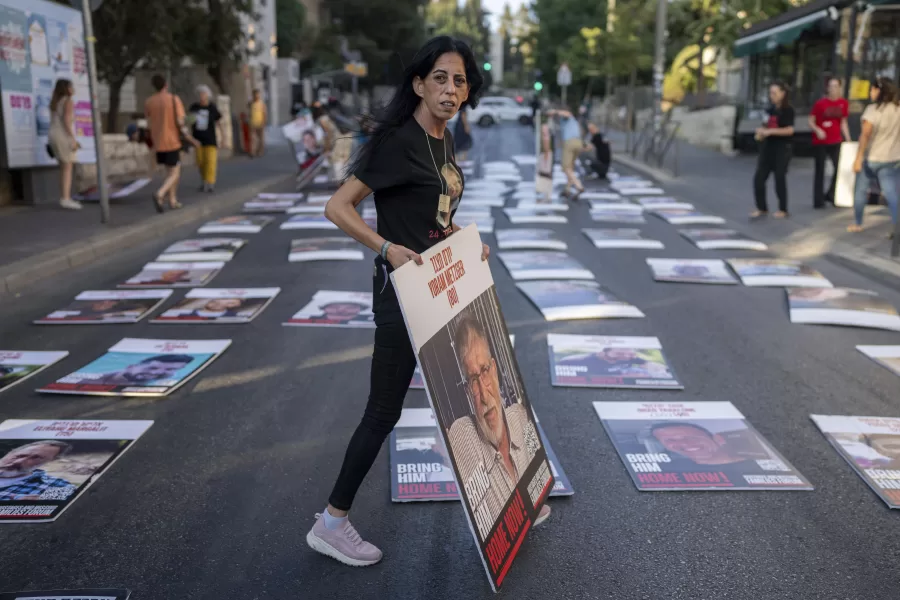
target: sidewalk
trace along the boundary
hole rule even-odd
[[[770,245],[772,251],[781,256],[801,259],[824,256],[900,285],[900,260],[891,258],[888,235],[892,227],[887,207],[867,207],[863,232],[854,234],[846,232],[846,227],[853,222],[852,208],[830,208],[816,211],[812,207],[813,162],[811,158],[795,158],[791,163],[788,177],[789,219],[777,220],[770,218],[756,222],[749,221],[748,215],[754,208],[752,181],[756,165],[756,155],[727,156],[718,152],[681,142],[678,151],[678,177],[645,165],[625,153],[625,133],[609,132],[614,161],[659,180],[669,194],[681,197],[703,210],[727,218],[730,226]],[[771,210],[777,209],[777,197],[770,177],[767,199]]]
[[[110,201],[110,223],[100,224],[99,203],[85,203],[82,211],[66,211],[55,205],[17,206],[0,208],[0,295],[20,292],[26,286],[104,255],[133,247],[193,221],[215,218],[237,210],[241,204],[259,192],[283,182],[292,182],[296,175],[296,164],[286,145],[272,144],[263,158],[236,157],[220,163],[216,191],[212,194],[199,192],[200,178],[196,168],[185,167],[180,186],[179,200],[185,208],[158,215],[152,203],[151,194],[160,184],[163,175],[158,174],[148,186],[126,198]]]

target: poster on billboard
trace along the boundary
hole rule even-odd
[[[30,168],[58,164],[47,151],[51,124],[51,101],[54,88],[61,79],[70,81],[73,89],[74,129],[79,146],[74,161],[83,164],[96,162],[89,86],[86,68],[82,19],[80,11],[47,0],[0,0],[0,106],[2,110],[6,152],[5,166],[9,168]]]
[[[429,408],[407,408],[402,411],[400,419],[390,435],[389,444],[390,458],[391,498],[393,502],[415,502],[448,500],[459,501],[459,495],[446,449],[438,433],[433,411]],[[549,497],[574,495],[574,490],[536,418],[539,433],[554,476],[555,484]]]
[[[0,350],[0,392],[6,390],[45,369],[66,357],[69,353],[65,351],[36,351]]]
[[[750,287],[761,287],[765,286],[786,287],[832,288],[833,284],[826,279],[821,273],[814,269],[797,261],[782,259],[775,259],[763,258],[761,259],[729,259],[728,263],[741,279],[744,285]]]
[[[155,289],[151,290],[90,290],[79,293],[72,302],[62,308],[53,311],[47,315],[34,321],[35,324],[99,324],[136,323],[158,308],[173,292],[169,289]]]
[[[657,337],[625,337],[555,334],[550,333],[547,338],[552,386],[571,387],[622,388],[639,389],[684,389],[673,374]]]
[[[154,421],[140,420],[28,420],[11,419],[0,422],[0,523],[30,523],[54,521],[92,485],[150,428]]]
[[[564,280],[560,281],[544,280],[518,282],[517,286],[541,312],[546,321],[610,318],[639,318],[645,316],[637,307],[619,300],[595,281],[581,280]]]
[[[900,509],[900,418],[861,416],[812,415],[810,417],[835,450],[843,457],[863,480],[890,509]]]
[[[730,402],[708,401],[704,402],[594,402],[594,407],[615,448],[639,491],[754,490],[813,490],[812,485],[768,443]]]
[[[875,328],[900,331],[900,317],[892,304],[871,291],[859,289],[841,288],[787,288],[790,321],[796,323]]]
[[[108,396],[159,397],[169,395],[206,367],[229,347],[231,340],[189,340],[124,338],[113,346],[102,356],[74,372],[37,390],[43,393]]]
[[[493,590],[499,590],[554,484],[551,467],[539,435],[500,308],[488,262],[481,259],[483,245],[475,227],[469,226],[422,253],[423,265],[408,263],[390,274],[418,362],[424,375],[426,390],[463,501],[464,511]]]
[[[685,259],[647,258],[646,261],[653,272],[654,280],[665,282],[736,285],[738,281],[729,270],[725,262],[720,259]]]

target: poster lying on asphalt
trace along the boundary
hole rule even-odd
[[[642,224],[646,223],[641,207],[630,205],[623,205],[619,206],[613,205],[591,208],[590,215],[593,221],[598,222],[623,223],[626,224]]]
[[[389,447],[390,454],[392,502],[459,500],[459,495],[445,447],[438,433],[433,411],[429,408],[408,408],[403,410],[399,421],[390,435]],[[548,496],[568,496],[574,494],[574,490],[539,424],[536,419],[539,435],[544,446],[556,483]]]
[[[900,376],[900,345],[860,345],[855,348],[896,375]]]
[[[700,212],[695,210],[680,208],[671,208],[667,209],[659,208],[651,208],[653,213],[668,223],[674,225],[717,224],[715,225],[725,224],[725,219],[721,217]]]
[[[501,250],[567,250],[567,244],[557,236],[553,230],[547,229],[505,229],[496,231],[497,247]]]
[[[809,416],[835,449],[851,466],[872,490],[892,509],[900,509],[900,418],[855,416],[817,415],[813,414]]]
[[[542,281],[524,281],[517,284],[518,289],[523,292],[541,312],[546,321],[605,318],[637,318],[645,316],[638,308],[627,303],[620,301],[594,281]]]
[[[466,190],[464,205],[470,208],[478,207],[487,209],[497,207],[504,207],[505,200],[499,193],[491,191],[474,191]]]
[[[594,201],[607,202],[629,202],[619,194],[614,192],[602,192],[586,191],[579,194],[579,199],[589,201],[593,205]]]
[[[843,288],[787,288],[790,319],[792,323],[836,325],[886,329],[900,331],[900,317],[893,305],[873,292],[867,290]]]
[[[686,283],[713,284],[738,284],[737,280],[729,270],[724,261],[719,259],[680,259],[648,258],[645,260],[653,272],[655,281]]]
[[[563,202],[546,200],[534,196],[524,198],[520,196],[512,198],[516,201],[515,210],[536,210],[557,212],[567,212],[570,208],[569,204]]]
[[[267,225],[275,219],[269,216],[256,216],[236,215],[221,218],[207,223],[202,226],[198,229],[198,233],[203,234],[258,233]]]
[[[171,245],[157,258],[155,262],[198,262],[207,261],[226,262],[231,260],[238,251],[246,244],[246,240],[237,238],[199,238],[184,240]]]
[[[151,321],[153,323],[212,323],[216,324],[231,323],[248,323],[260,314],[280,292],[280,288],[224,288],[218,289],[208,288],[190,290],[183,299]]]
[[[643,212],[644,207],[633,203],[628,199],[614,194],[615,198],[603,199],[594,199],[590,201],[590,211],[609,209],[610,208],[617,208],[623,210],[628,210],[636,212]]]
[[[0,523],[53,522],[89,487],[94,484],[123,453],[150,428],[154,421],[102,420],[23,420],[13,419],[0,422]]]
[[[617,228],[615,229],[583,229],[582,231],[589,240],[593,243],[595,247],[602,249],[663,249],[664,245],[661,241],[642,238],[640,229],[628,228]]]
[[[294,200],[266,199],[255,199],[244,203],[242,210],[244,214],[269,213],[284,213],[294,205]]]
[[[552,386],[651,389],[683,389],[669,366],[658,339],[654,337],[622,337],[556,334],[548,335],[551,381]]]
[[[285,230],[338,230],[338,226],[324,216],[324,214],[320,215],[299,214],[292,216],[280,225],[280,229]]]
[[[128,600],[131,595],[130,590],[122,589],[68,589],[64,590],[50,590],[0,593],[0,600]]]
[[[292,240],[289,255],[289,262],[303,262],[329,260],[364,260],[362,246],[354,240],[348,237],[318,237]]]
[[[425,378],[428,396],[462,497],[465,512],[493,590],[499,589],[554,484],[552,472],[531,411],[487,262],[481,260],[482,244],[476,228],[469,226],[421,254],[425,264],[408,263],[390,274],[417,359]]]
[[[153,397],[169,395],[206,367],[227,349],[232,340],[185,340],[124,338],[108,350],[106,354],[76,371],[38,390],[45,393],[84,395]]]
[[[53,311],[43,318],[35,320],[34,324],[87,324],[110,323],[135,323],[141,320],[156,309],[172,294],[172,290],[113,290],[107,291],[91,290],[79,293],[66,307]]]
[[[107,184],[108,190],[108,198],[111,200],[119,199],[127,197],[143,188],[150,183],[151,179],[147,178],[139,178],[133,180],[117,182],[112,182]],[[94,185],[79,193],[71,195],[73,199],[80,202],[99,202],[100,198],[98,186]]]
[[[331,194],[310,194],[305,197],[304,201],[309,204],[325,204],[331,199]]]
[[[594,402],[594,407],[604,427],[639,491],[744,490],[813,490],[812,485],[765,440],[730,402],[709,401],[703,402]]]
[[[10,388],[15,385],[36,374],[66,357],[69,353],[65,351],[34,351],[0,350],[0,392]]]
[[[512,224],[563,224],[568,223],[567,217],[551,210],[524,208],[508,208],[503,211]]]
[[[661,188],[655,187],[623,187],[617,190],[622,196],[640,196],[661,195],[666,192]]]
[[[807,287],[832,288],[833,286],[820,272],[799,262],[790,260],[762,258],[764,259],[732,259],[727,262],[738,275],[745,286]]]
[[[311,301],[287,321],[284,325],[299,326],[372,328],[375,327],[372,305],[373,299],[372,292],[317,291]]]
[[[460,227],[464,228],[474,223],[481,234],[492,234],[494,230],[494,218],[489,215],[479,216],[474,216],[470,213],[456,213],[453,218],[453,222]]]
[[[728,249],[739,249],[764,251],[768,249],[767,244],[752,239],[734,230],[714,228],[699,228],[693,229],[678,230],[680,234],[701,249],[705,250]]]
[[[594,280],[593,273],[565,252],[557,251],[517,251],[513,252],[499,252],[498,257],[507,269],[514,280],[519,281],[543,279],[573,279]]]
[[[648,197],[646,198],[639,198],[637,201],[640,206],[649,211],[669,210],[684,211],[691,211],[696,210],[692,204],[679,201],[674,198],[668,197]]]
[[[138,274],[130,278],[117,287],[123,288],[163,288],[196,287],[205,285],[214,278],[224,266],[223,262],[208,261],[210,262],[155,262],[147,263]]]
[[[286,209],[285,213],[291,215],[305,214],[306,215],[324,215],[325,208],[326,204],[299,204]]]
[[[259,200],[279,200],[295,202],[304,199],[306,195],[304,192],[290,192],[288,193],[258,193],[256,197]]]

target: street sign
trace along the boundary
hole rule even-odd
[[[93,12],[97,10],[102,4],[104,0],[90,0],[89,2],[90,10]],[[83,9],[82,8],[82,0],[70,0],[70,4],[75,8],[79,10]]]
[[[353,75],[356,77],[367,77],[367,62],[353,62],[344,64],[344,71],[351,75]]]
[[[566,87],[572,85],[572,75],[571,71],[566,63],[562,63],[559,68],[557,74],[557,84],[561,87]]]

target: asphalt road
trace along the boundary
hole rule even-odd
[[[492,269],[532,404],[577,493],[573,497],[552,500],[553,518],[533,533],[505,582],[503,595],[510,598],[881,600],[896,597],[900,576],[896,518],[830,447],[808,418],[809,413],[900,416],[900,379],[853,349],[856,344],[898,344],[898,333],[789,324],[782,290],[654,283],[644,257],[728,257],[751,253],[700,252],[659,219],[649,218],[644,232],[666,243],[666,251],[596,250],[578,229],[591,225],[585,205],[569,211],[570,224],[557,226],[574,256],[592,269],[598,281],[645,312],[647,318],[546,324],[494,257]],[[80,290],[110,287],[134,273],[164,247],[194,230],[173,231],[166,239],[79,269],[2,306],[0,346],[11,349],[69,350],[72,356],[26,383],[0,394],[0,418],[154,419],[149,432],[54,524],[8,525],[0,530],[0,591],[34,588],[129,587],[135,600],[350,598],[488,598],[492,595],[461,508],[454,503],[391,504],[387,450],[381,452],[357,499],[352,518],[362,534],[385,550],[385,560],[374,568],[352,569],[310,551],[304,536],[324,504],[366,400],[372,331],[282,327],[282,323],[320,289],[369,291],[371,262],[288,264],[289,240],[317,232],[285,232],[273,225],[254,236],[211,286],[280,286],[283,292],[261,316],[249,325],[213,326],[166,325],[36,326],[29,322],[64,304]],[[811,492],[637,492],[591,407],[594,400],[731,401],[817,488]],[[221,358],[171,397],[156,400],[42,396],[31,390],[85,364],[123,337],[232,338],[234,344]],[[680,392],[551,388],[546,345],[547,332],[658,336],[685,390]],[[477,132],[475,155],[495,161],[532,148],[531,128],[506,126]],[[899,293],[837,264],[809,261],[837,285],[873,289],[900,306]],[[409,391],[407,407],[427,406],[423,391]],[[509,224],[497,209],[497,228]],[[702,206],[709,198],[688,198]]]

